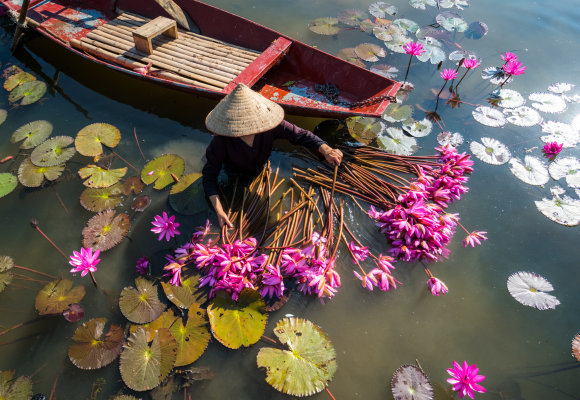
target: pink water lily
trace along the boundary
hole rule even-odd
[[[392,287],[392,289],[396,289],[396,283],[402,284],[392,277],[390,273],[378,268],[375,268],[368,274],[373,276],[377,283],[376,286],[382,291],[389,291]]]
[[[469,70],[477,68],[480,64],[481,63],[476,60],[478,59],[466,59],[461,66],[468,69]]]
[[[474,399],[474,391],[482,393],[486,393],[486,389],[477,383],[484,381],[485,376],[477,374],[479,370],[475,364],[468,366],[466,361],[463,362],[463,366],[461,366],[455,361],[453,362],[454,368],[447,369],[448,373],[453,377],[446,380],[453,385],[452,389],[458,392],[459,398],[461,398],[467,395],[472,399]]]
[[[176,262],[168,264],[164,268],[164,270],[169,271],[163,276],[171,276],[170,284],[175,286],[179,286],[181,282],[181,270],[183,266],[183,265],[177,262]]]
[[[434,296],[439,296],[440,294],[444,295],[448,293],[448,289],[446,285],[440,280],[438,279],[439,278],[431,277],[427,283],[429,289]]]
[[[501,59],[507,63],[511,61],[517,61],[518,59],[517,55],[513,53],[509,52],[506,51],[504,55],[501,55]]]
[[[426,50],[424,50],[423,45],[417,42],[410,42],[404,45],[403,46],[403,51],[404,49],[406,54],[414,56],[418,56],[426,52]]]
[[[137,260],[136,265],[137,272],[138,272],[142,275],[146,274],[148,271],[149,261],[148,257],[144,256],[143,256]]]
[[[93,255],[92,248],[81,248],[80,252],[73,251],[73,254],[70,258],[69,264],[75,267],[69,271],[73,273],[81,272],[81,276],[84,277],[88,273],[97,271],[96,265],[102,260],[96,258],[100,255],[100,249],[97,249]]]
[[[448,81],[456,78],[457,77],[457,73],[455,70],[451,69],[444,69],[440,74],[442,78],[446,81]]]
[[[262,283],[263,287],[260,293],[263,297],[269,296],[271,298],[275,297],[282,298],[284,287],[283,278],[280,271],[279,267],[272,266],[271,264],[266,264],[266,271],[263,275]]]
[[[481,241],[486,241],[488,237],[482,236],[488,232],[479,231],[475,231],[469,234],[468,234],[466,238],[464,239],[462,243],[464,247],[468,247],[470,244],[473,248],[477,243],[477,245],[481,245]]]
[[[370,274],[371,273],[367,274],[361,276],[357,271],[353,271],[354,275],[360,280],[362,281],[362,286],[368,290],[371,291],[373,290],[373,286],[377,286],[378,284],[376,277]]]
[[[512,76],[520,75],[524,74],[527,67],[522,67],[522,63],[518,61],[511,61],[504,65],[503,64],[503,68],[506,74]]]
[[[361,261],[359,262],[365,261],[369,254],[368,246],[363,247],[355,245],[352,241],[348,246],[353,260],[353,263],[356,263],[356,260]]]
[[[543,146],[543,151],[546,155],[550,156],[554,156],[558,154],[562,151],[563,147],[563,144],[559,144],[556,142],[548,142],[547,144]]]
[[[210,228],[210,224],[209,220],[206,220],[206,224],[205,227],[197,227],[196,230],[192,235],[191,243],[196,244],[202,241],[202,240],[209,232]]]
[[[168,217],[167,213],[163,212],[162,216],[155,216],[152,223],[155,227],[150,230],[159,235],[158,241],[161,241],[165,235],[166,240],[169,241],[171,237],[181,234],[177,229],[181,224],[175,222],[175,216]]]

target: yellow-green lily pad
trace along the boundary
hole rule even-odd
[[[120,130],[110,124],[102,123],[95,123],[84,128],[76,135],[75,144],[78,152],[85,156],[89,156],[93,157],[102,154],[103,151],[102,144],[110,148],[116,147],[121,138]]]
[[[174,182],[171,174],[174,174],[178,179],[183,175],[185,168],[185,162],[180,156],[172,154],[167,154],[157,157],[146,164],[142,171],[141,176],[142,181],[146,184],[151,184],[155,182],[154,188],[160,190]]]
[[[84,286],[80,286],[72,287],[73,282],[67,279],[58,279],[47,284],[38,294],[35,300],[35,306],[41,315],[54,314],[59,314],[68,309],[70,304],[78,303],[85,297],[85,290]]]
[[[127,172],[127,167],[116,169],[111,169],[107,170],[94,165],[87,165],[89,166],[79,169],[79,176],[83,179],[89,178],[83,184],[88,187],[93,188],[106,188],[118,182]]]
[[[33,164],[28,157],[21,164],[18,171],[18,179],[25,187],[37,187],[41,186],[45,178],[50,181],[54,181],[61,176],[65,168],[65,163],[50,167],[38,167]]]

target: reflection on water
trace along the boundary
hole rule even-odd
[[[460,213],[464,226],[488,232],[489,241],[477,249],[462,249],[459,233],[451,247],[451,259],[432,265],[432,272],[449,286],[450,294],[440,298],[430,296],[421,264],[396,263],[395,277],[404,284],[390,293],[365,291],[354,277],[348,256],[338,264],[343,283],[337,296],[327,305],[295,294],[281,311],[270,314],[267,334],[286,313],[306,318],[320,326],[332,341],[337,352],[339,368],[329,388],[337,399],[392,398],[390,387],[391,374],[401,365],[418,360],[432,381],[444,384],[453,360],[478,363],[489,398],[540,400],[580,397],[579,369],[513,381],[513,377],[558,370],[558,364],[572,362],[570,342],[580,327],[578,250],[579,230],[554,224],[536,210],[533,201],[549,196],[550,181],[545,188],[528,186],[514,177],[506,166],[495,167],[476,160],[468,195],[450,210]],[[54,135],[73,136],[88,123],[107,122],[119,128],[124,136],[115,151],[138,168],[144,166],[133,133],[135,127],[141,147],[148,159],[164,153],[178,153],[186,159],[186,173],[200,170],[203,152],[211,138],[204,125],[205,116],[216,103],[137,81],[73,55],[45,38],[35,37],[13,58],[7,49],[12,36],[3,34],[0,56],[3,65],[14,63],[36,74],[51,87],[40,104],[12,109],[5,91],[0,92],[0,107],[10,109],[8,119],[0,127],[0,158],[17,153],[17,147],[7,141],[14,130],[32,120],[47,119],[54,125]],[[561,82],[580,84],[577,71],[569,67],[580,61],[577,52],[568,51],[580,33],[579,12],[574,2],[475,1],[460,13],[468,23],[479,20],[488,24],[490,33],[478,40],[457,37],[458,47],[477,52],[483,59],[482,68],[499,65],[499,52],[515,51],[528,68],[525,75],[507,86],[524,94],[545,90],[550,83]],[[70,278],[69,266],[27,222],[33,216],[44,231],[68,254],[80,247],[80,232],[91,215],[77,201],[83,187],[75,172],[89,160],[77,154],[68,165],[67,178],[53,186],[67,208],[66,212],[52,189],[20,189],[0,200],[0,253],[12,256],[19,265]],[[54,318],[25,326],[0,337],[2,343],[42,332],[42,335],[0,347],[0,370],[16,369],[17,374],[34,374],[35,391],[49,395],[58,371],[63,368],[56,393],[58,399],[83,399],[89,397],[92,383],[103,376],[106,380],[101,399],[123,387],[116,362],[101,370],[81,371],[68,362],[67,351],[77,324]],[[150,186],[143,191],[154,199],[150,208],[133,219],[129,239],[103,255],[97,275],[100,284],[111,292],[105,297],[93,288],[88,278],[74,277],[73,282],[86,286],[85,319],[101,317],[124,326],[126,321],[118,311],[118,296],[123,287],[133,284],[135,259],[170,247],[149,232],[151,218],[168,207],[168,191],[157,192]],[[214,0],[212,4],[282,32],[332,54],[360,43],[378,41],[357,30],[344,31],[336,38],[317,35],[307,29],[308,22],[350,8],[366,10],[371,1],[235,1]],[[192,398],[288,399],[265,383],[265,373],[256,368],[256,356],[261,344],[234,352],[214,341],[195,365],[209,365],[217,371],[217,378],[192,385]],[[459,149],[467,151],[469,143],[486,135],[507,144],[513,155],[522,158],[525,150],[540,145],[540,127],[520,128],[510,125],[496,129],[477,124],[470,115],[473,107],[464,104],[452,110],[441,102],[439,111],[446,129],[463,134],[466,141]],[[518,304],[509,294],[505,284],[510,274],[521,270],[533,271],[549,279],[561,304],[556,310],[540,311]],[[0,330],[37,317],[32,300],[43,284],[18,281],[0,295]],[[415,106],[415,120],[424,118],[422,110],[434,109],[432,89],[442,84],[435,65],[414,63],[408,78],[417,88],[406,103]],[[377,254],[389,248],[370,220],[354,206],[348,212],[348,221]],[[459,91],[462,101],[483,105],[492,87],[475,72],[466,78]],[[294,147],[280,142],[271,160],[286,178],[291,175]],[[409,18],[424,26],[431,23],[438,10],[419,11],[398,0],[399,17]],[[210,210],[191,217],[177,216],[183,234],[191,232],[214,214]],[[567,113],[543,117],[579,126],[578,105],[570,104]],[[419,140],[420,154],[432,154],[439,128]],[[409,56],[389,53],[385,62],[405,71]],[[290,117],[290,121],[310,130],[322,120]],[[578,149],[565,149],[563,155],[578,156]],[[128,211],[131,198],[124,201],[118,211]],[[121,168],[123,163],[117,158],[112,167]],[[324,137],[335,143],[345,139]],[[9,168],[16,170],[20,159]],[[9,164],[0,165],[2,173]],[[34,290],[17,288],[20,284]]]

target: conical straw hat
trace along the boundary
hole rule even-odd
[[[253,91],[241,82],[235,89],[219,102],[217,106],[209,113],[206,119],[206,127],[212,132],[219,135],[233,137],[238,137],[263,132],[272,129],[281,123],[284,117],[284,111],[280,106],[257,93]]]

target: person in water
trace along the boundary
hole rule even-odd
[[[275,139],[286,139],[292,144],[306,147],[315,154],[320,153],[326,160],[334,165],[340,165],[343,155],[340,150],[331,148],[327,143],[309,131],[300,128],[284,120],[284,111],[280,106],[248,88],[245,84],[240,84],[223,99],[206,117],[206,127],[215,135],[206,151],[206,163],[202,171],[204,192],[211,202],[217,214],[220,227],[225,225],[233,227],[222,207],[219,197],[218,176],[223,166],[229,178],[242,177],[251,178],[258,175],[270,157]]]

